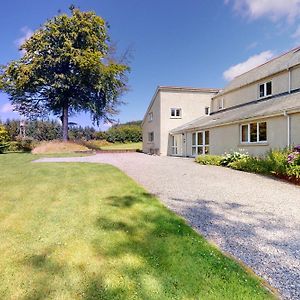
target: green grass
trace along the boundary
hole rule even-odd
[[[37,157],[29,154],[7,154],[0,156],[0,290],[0,299],[242,299],[270,299],[274,298],[261,285],[261,281],[241,268],[239,264],[224,255],[195,232],[178,217],[165,208],[159,201],[114,167],[107,165],[81,163],[30,163]]]
[[[137,142],[139,143],[117,143],[105,146],[101,146],[101,149],[104,150],[142,150],[142,142]]]

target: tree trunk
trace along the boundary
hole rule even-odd
[[[68,103],[66,103],[63,108],[62,121],[63,140],[64,141],[68,141]]]

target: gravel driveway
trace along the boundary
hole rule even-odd
[[[94,156],[70,158],[56,158],[40,159],[39,162],[82,162],[107,163],[116,166],[142,185],[150,192],[156,195],[172,210],[186,219],[191,225],[208,239],[216,243],[222,249],[230,253],[245,263],[277,289],[285,299],[300,299],[300,188],[274,179],[220,167],[204,166],[195,163],[192,159],[168,157],[151,156],[135,153],[125,154],[99,154]]]

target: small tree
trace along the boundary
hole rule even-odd
[[[34,118],[47,115],[51,112],[62,120],[63,128],[63,140],[68,140],[68,118],[70,114],[81,112],[90,112],[93,123],[99,124],[101,120],[110,122],[117,111],[117,106],[121,103],[120,96],[126,89],[126,75],[129,69],[127,65],[112,58],[109,51],[110,47],[106,24],[104,20],[93,12],[83,12],[71,6],[71,16],[64,14],[59,15],[48,21],[31,36],[20,48],[25,52],[24,56],[18,60],[12,62],[2,68],[0,79],[0,87],[8,94],[13,105],[20,114],[30,118]]]
[[[9,146],[9,137],[8,133],[3,125],[0,124],[0,154],[1,154],[7,150]]]

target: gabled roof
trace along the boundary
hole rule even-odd
[[[191,92],[208,93],[217,94],[220,90],[221,89],[213,88],[198,88],[188,87],[170,86],[158,86],[155,92],[147,109],[143,119],[142,124],[143,125],[146,118],[150,109],[152,106],[157,95],[160,91],[181,92]]]
[[[276,57],[271,60],[240,75],[235,78],[226,86],[224,90],[220,92],[217,96],[222,95],[246,85],[262,80],[277,73],[279,73],[292,67],[300,64],[300,46],[287,52]]]
[[[268,100],[253,102],[243,106],[233,109],[221,112],[216,113],[208,116],[202,117],[176,128],[170,131],[171,134],[181,133],[185,131],[194,130],[199,130],[222,126],[233,123],[242,122],[249,120],[269,117],[283,114],[285,112],[300,112],[300,92],[298,92],[293,94],[289,94],[285,96],[272,98]]]

